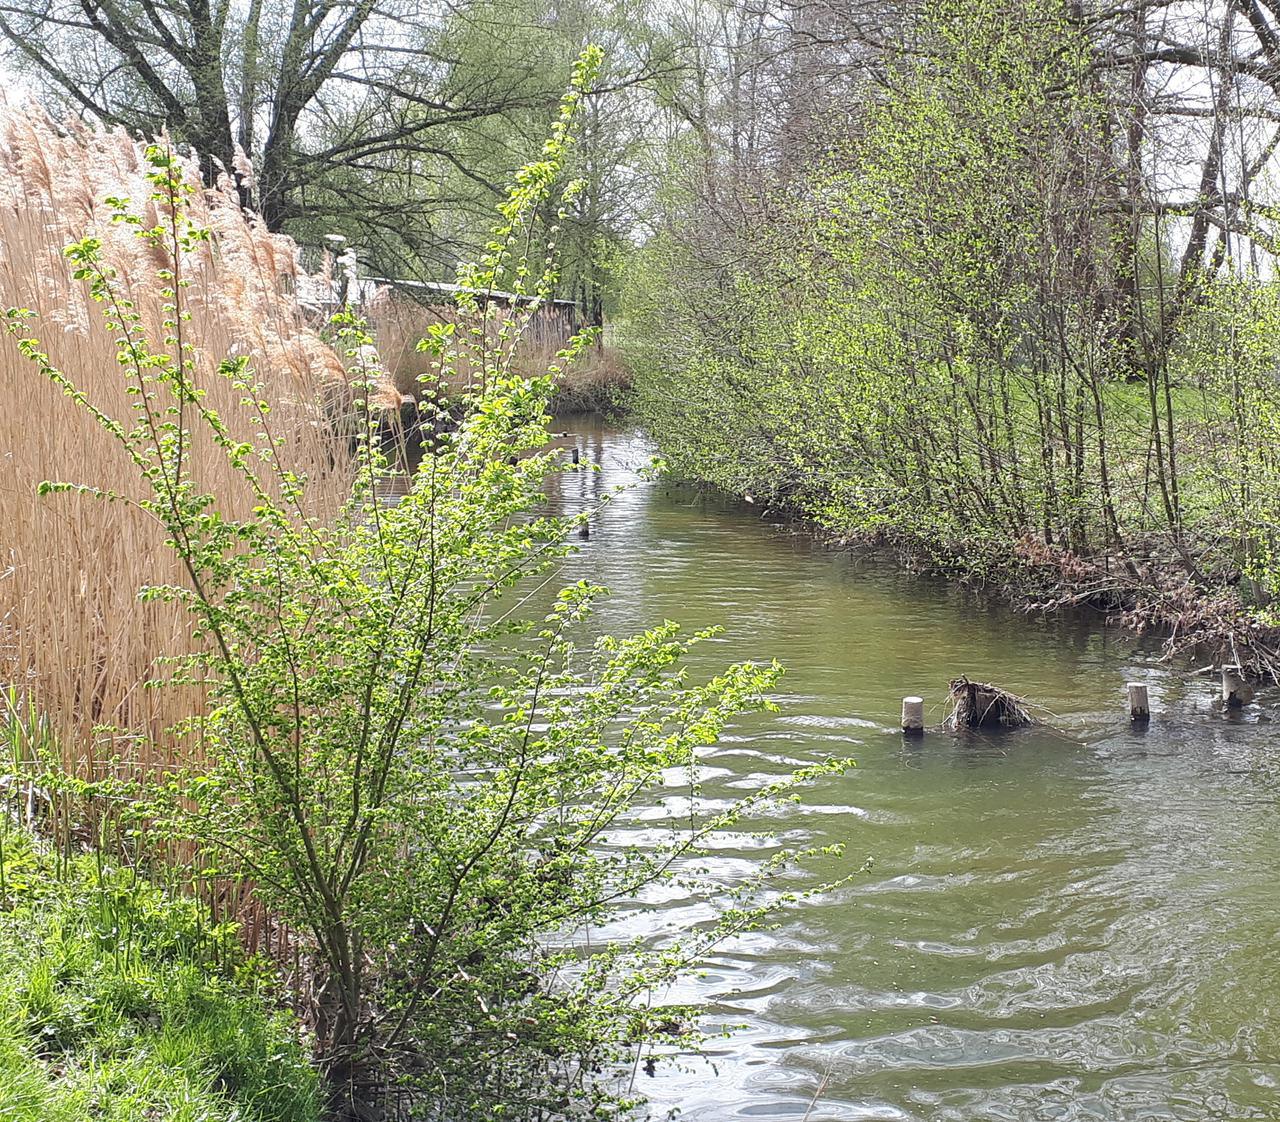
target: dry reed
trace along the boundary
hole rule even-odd
[[[41,480],[70,481],[137,495],[142,484],[116,442],[42,376],[7,339],[0,345],[0,451],[5,465],[0,487],[0,672],[12,696],[48,715],[66,771],[86,779],[139,774],[174,763],[175,745],[165,731],[202,704],[192,690],[145,688],[144,683],[164,676],[163,657],[190,649],[189,619],[179,606],[138,600],[141,585],[184,580],[160,528],[134,509],[69,494],[36,497]],[[163,338],[154,272],[163,262],[126,227],[110,224],[103,198],[123,195],[145,210],[151,189],[141,147],[121,132],[100,132],[0,106],[0,304],[32,309],[32,329],[53,362],[110,415],[128,421],[130,406],[112,338],[82,283],[74,280],[63,247],[93,233],[158,340]],[[301,274],[295,245],[247,217],[226,186],[192,198],[190,217],[213,232],[212,243],[191,271],[189,338],[196,344],[196,379],[214,408],[246,439],[254,439],[258,426],[243,414],[238,392],[215,372],[220,358],[247,353],[264,387],[276,434],[286,436],[285,461],[313,475],[308,502],[336,502],[347,483],[327,414],[346,392],[342,365],[332,350],[306,325],[292,294]],[[246,513],[249,498],[216,447],[197,438],[192,459],[194,477],[232,515]]]
[[[434,382],[433,356],[417,351],[417,345],[433,325],[453,323],[460,332],[479,326],[482,318],[489,348],[495,352],[501,347],[500,332],[510,329],[519,318],[503,307],[485,317],[468,318],[459,308],[449,303],[425,304],[387,286],[378,290],[365,309],[382,363],[398,394],[422,397],[423,378]],[[612,349],[597,343],[587,346],[580,355],[556,375],[557,396],[553,403],[559,413],[591,411],[607,406],[628,381]],[[543,376],[551,367],[562,365],[557,355],[569,345],[577,326],[562,306],[545,305],[537,310],[523,327],[512,358],[512,370],[527,377]],[[440,388],[447,397],[481,381],[476,355],[463,354],[451,382]]]

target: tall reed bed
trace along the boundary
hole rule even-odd
[[[429,336],[433,328],[451,324],[457,332],[477,332],[487,343],[473,354],[461,356],[440,392],[451,397],[479,386],[486,353],[495,354],[510,344],[518,314],[496,299],[488,308],[469,313],[448,302],[426,304],[391,288],[381,288],[364,309],[384,368],[399,394],[421,397],[425,382],[434,386],[438,379],[438,362],[418,348],[419,341]],[[560,357],[581,328],[561,304],[542,304],[523,322],[512,353],[511,369],[525,377],[538,377],[552,370],[557,391],[551,406],[559,414],[603,409],[613,403],[627,386],[629,378],[612,348],[597,340],[582,349],[573,362],[566,362]]]
[[[46,715],[40,744],[55,745],[61,771],[84,780],[136,776],[173,764],[177,747],[164,731],[200,709],[199,688],[153,689],[146,684],[166,676],[166,657],[191,649],[191,622],[182,606],[139,598],[140,587],[185,579],[158,523],[128,502],[87,500],[77,493],[37,496],[41,481],[65,481],[139,498],[137,473],[116,442],[5,340],[0,353],[0,669],[6,706]],[[145,222],[157,222],[141,146],[123,134],[58,124],[29,112],[0,108],[0,306],[31,309],[30,327],[54,363],[107,414],[125,421],[130,416],[128,392],[114,337],[62,250],[85,235],[97,237],[157,346],[165,335],[154,271],[164,266],[163,253],[110,219],[107,197],[129,197]],[[305,323],[293,294],[301,271],[294,243],[268,231],[242,211],[227,183],[192,200],[192,218],[213,236],[190,263],[184,338],[192,347],[199,387],[237,435],[260,444],[263,429],[280,438],[284,462],[318,480],[306,492],[311,504],[337,503],[348,485],[344,449],[334,440],[332,418],[347,394],[343,367],[334,351]],[[233,513],[251,502],[220,449],[196,439],[191,452],[198,482]],[[249,355],[261,385],[256,396],[270,409],[256,418],[216,367],[228,355]],[[57,810],[69,830],[76,812],[64,801]],[[17,754],[38,755],[34,740]],[[14,728],[33,727],[12,712]]]

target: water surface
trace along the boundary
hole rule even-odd
[[[583,509],[620,484],[634,484],[603,507],[564,577],[597,581],[613,590],[591,625],[601,632],[624,634],[669,617],[692,629],[719,623],[725,633],[698,656],[704,669],[742,658],[778,658],[788,668],[777,696],[783,713],[742,722],[707,758],[706,795],[733,799],[792,768],[835,755],[856,757],[857,770],[820,782],[773,827],[792,844],[845,843],[845,858],[813,875],[835,876],[872,856],[875,866],[849,886],[794,908],[776,930],[743,936],[720,950],[703,976],[669,997],[705,1001],[713,1024],[742,1026],[700,1059],[664,1065],[638,1083],[659,1109],[678,1107],[685,1119],[932,1120],[1280,1119],[1280,870],[1280,775],[1273,765],[1268,696],[1235,719],[1216,710],[1210,680],[1164,666],[1130,636],[1085,622],[1037,621],[979,603],[969,594],[828,548],[741,506],[635,476],[653,452],[642,438],[586,419],[570,422],[567,442],[600,468],[553,480],[553,499],[567,510]],[[931,721],[941,721],[947,680],[961,673],[996,682],[1049,708],[1057,728],[975,739],[935,733],[908,743],[895,729],[902,695],[922,694]],[[704,918],[699,901],[671,892],[628,922],[654,935]],[[1129,728],[1123,683],[1148,681],[1155,717],[1145,733]],[[745,844],[720,851],[726,878],[761,855]]]

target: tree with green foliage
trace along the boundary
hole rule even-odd
[[[1271,469],[1254,451],[1271,424],[1280,361],[1265,340],[1273,283],[1228,255],[1228,244],[1266,244],[1266,209],[1255,194],[1248,222],[1228,214],[1218,188],[1173,206],[1143,171],[1151,155],[1131,130],[1134,90],[1115,81],[1112,22],[1065,0],[1021,0],[924,9],[885,60],[880,87],[805,173],[777,179],[718,237],[709,237],[695,197],[677,197],[668,225],[636,255],[626,305],[637,406],[676,472],[815,517],[842,536],[899,541],[936,564],[976,579],[1025,584],[1036,601],[1130,611],[1138,622],[1181,622],[1180,641],[1253,648],[1258,670],[1280,671],[1275,652],[1252,641],[1250,605],[1280,588],[1272,556]],[[1213,123],[1203,158],[1216,179],[1225,166],[1222,97],[1203,109]],[[1263,167],[1242,130],[1237,160],[1244,193]],[[1240,598],[1242,573],[1254,582]]]

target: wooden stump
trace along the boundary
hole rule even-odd
[[[1150,717],[1150,712],[1148,696],[1148,687],[1142,683],[1127,683],[1127,689],[1131,720],[1136,723],[1146,723]]]
[[[907,696],[902,699],[902,708],[901,727],[904,734],[918,736],[924,733],[924,713],[923,698],[916,696]]]
[[[950,682],[950,696],[954,708],[948,722],[951,728],[970,727],[994,727],[1015,728],[1029,726],[1034,722],[1020,698],[991,684],[972,681],[963,676]]]

